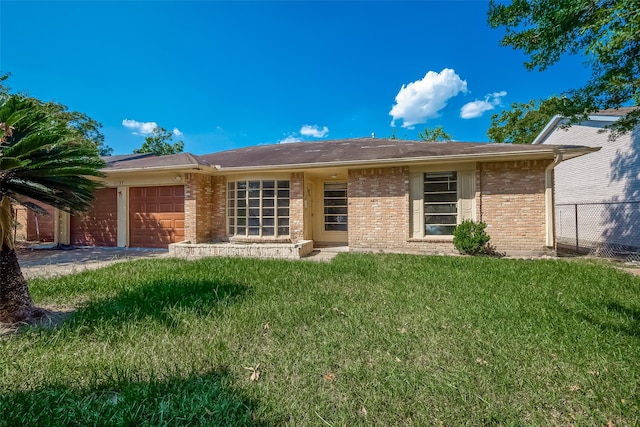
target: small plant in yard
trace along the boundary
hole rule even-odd
[[[491,237],[485,233],[486,223],[482,222],[477,222],[470,220],[465,220],[455,228],[453,242],[454,246],[461,254],[474,255],[482,254],[487,252],[487,245]]]

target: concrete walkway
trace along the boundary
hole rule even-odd
[[[86,247],[68,247],[56,248],[51,245],[39,245],[28,248],[18,250],[18,260],[25,278],[30,278],[57,275],[64,275],[103,267],[118,262],[144,258],[160,258],[168,256],[168,249],[128,248]]]
[[[18,258],[24,277],[28,279],[38,277],[65,275],[87,270],[100,268],[118,262],[144,258],[159,258],[168,257],[168,249],[130,248],[84,247],[55,247],[51,245],[38,245],[27,248],[18,249]],[[301,259],[311,261],[328,262],[340,252],[346,252],[349,248],[342,246],[327,246],[315,249],[311,255]]]

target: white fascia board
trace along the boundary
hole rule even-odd
[[[555,115],[547,124],[534,140],[531,144],[542,144],[545,139],[549,133],[553,130],[562,119],[561,115]]]
[[[488,154],[482,153],[470,155],[466,154],[403,158],[381,159],[361,161],[345,161],[318,163],[312,163],[235,167],[220,167],[217,171],[221,173],[238,172],[248,172],[264,170],[297,170],[333,167],[365,167],[387,166],[395,164],[400,165],[451,162],[461,162],[527,160],[546,159],[553,159],[556,154],[562,153],[565,159],[581,156],[599,150],[599,147],[566,148],[555,145],[546,150],[524,150],[515,152]]]
[[[620,120],[621,116],[604,115],[600,115],[596,113],[597,114],[589,115],[587,120],[592,121],[608,122],[612,123]]]
[[[215,171],[219,168],[198,164],[188,164],[186,165],[155,166],[150,167],[130,168],[126,168],[121,169],[115,168],[114,169],[108,168],[104,168],[99,171],[109,174],[110,173],[120,173],[122,172],[127,173],[132,172],[155,171],[183,171],[202,170],[206,170],[210,169]]]
[[[566,119],[559,115],[555,115],[543,129],[534,140],[531,144],[542,144],[552,130],[554,130],[560,122]],[[621,116],[602,115],[596,113],[588,116],[588,121],[595,121],[602,122],[613,123],[621,119]]]

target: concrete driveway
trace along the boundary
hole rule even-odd
[[[17,249],[18,258],[24,277],[28,279],[36,277],[62,275],[69,274],[85,270],[100,268],[118,262],[143,258],[159,258],[168,256],[168,249],[126,248],[84,247],[62,247],[58,248],[51,245],[40,245]]]

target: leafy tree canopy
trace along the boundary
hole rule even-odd
[[[565,100],[555,96],[546,100],[531,100],[527,103],[515,103],[511,104],[511,110],[505,110],[498,114],[491,115],[491,125],[487,132],[490,141],[500,143],[531,144],[539,134],[554,116],[560,113]]]
[[[100,177],[104,175],[98,170],[105,165],[99,156],[96,145],[62,119],[62,115],[52,111],[51,104],[42,102],[36,99],[14,94],[1,94],[0,99],[0,197],[7,197],[32,209],[38,209],[31,203],[24,203],[28,198],[67,211],[81,211],[87,208],[93,199],[93,192],[98,184],[88,176]]]
[[[59,121],[66,122],[73,132],[77,132],[80,136],[93,143],[98,150],[101,156],[109,156],[113,154],[113,149],[104,143],[104,136],[101,132],[102,124],[91,118],[84,113],[69,111],[67,107],[61,104],[53,102],[49,102],[44,105],[52,115],[56,116]]]
[[[445,131],[441,125],[439,125],[433,128],[426,128],[418,134],[418,137],[424,141],[448,141],[452,140],[452,136]]]
[[[108,156],[112,154],[114,150],[104,143],[104,136],[101,132],[102,124],[83,113],[71,111],[69,111],[67,106],[52,101],[45,103],[41,103],[48,111],[50,115],[60,122],[65,123],[73,131],[78,133],[80,137],[93,143],[97,148],[100,156]],[[0,95],[9,95],[11,89],[3,83],[10,77],[10,74],[4,74],[0,76]],[[21,96],[27,97],[25,94]]]
[[[134,150],[134,153],[153,153],[160,155],[176,154],[182,152],[184,148],[182,140],[172,144],[173,133],[158,125],[153,131],[151,135],[146,137],[142,146],[138,149]]]
[[[501,43],[523,51],[530,57],[525,65],[528,70],[538,69],[542,71],[559,61],[563,54],[579,54],[584,56],[592,70],[592,76],[584,87],[567,91],[567,101],[561,104],[561,113],[573,123],[585,120],[589,114],[604,109],[617,108],[631,104],[640,105],[640,17],[638,0],[513,0],[507,4],[491,0],[488,13],[488,22],[493,28],[504,27],[505,33]],[[632,112],[612,126],[615,134],[629,132],[640,122],[640,109]]]

